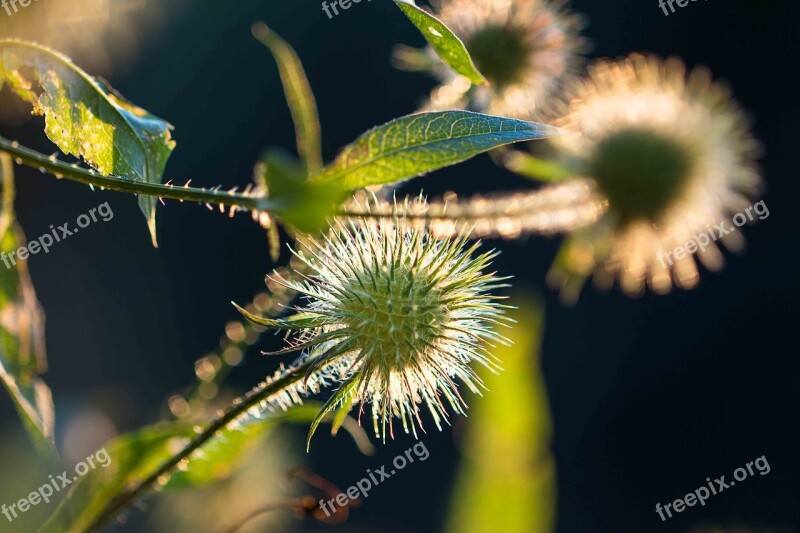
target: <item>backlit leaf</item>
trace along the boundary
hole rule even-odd
[[[474,84],[486,84],[487,82],[483,75],[479,72],[464,44],[445,24],[426,11],[407,0],[394,0],[396,5],[401,9],[422,34],[425,39],[441,59],[457,73],[467,78]]]
[[[558,129],[547,125],[465,111],[443,111],[422,113],[402,117],[368,131],[343,150],[333,163],[316,176],[312,177],[311,181],[336,183],[346,189],[353,190],[372,185],[385,185],[423,175],[429,172],[464,161],[476,155],[507,144],[544,138],[559,133]]]
[[[164,170],[175,144],[171,139],[171,125],[127,101],[105,84],[93,78],[79,68],[63,55],[35,44],[11,40],[0,40],[0,89],[5,83],[20,97],[33,105],[33,113],[45,117],[45,133],[64,153],[80,157],[101,174],[114,175],[132,180],[158,184],[162,182]],[[139,197],[139,206],[147,219],[154,245],[156,244],[156,224],[155,220],[156,198],[144,195]]]

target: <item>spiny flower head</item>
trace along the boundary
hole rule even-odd
[[[587,48],[586,41],[578,35],[584,24],[581,17],[570,12],[561,0],[437,0],[433,2],[441,20],[463,40],[477,67],[490,83],[489,87],[474,87],[468,98],[466,93],[470,88],[469,82],[446,68],[437,69],[437,75],[445,84],[432,92],[430,108],[449,108],[469,105],[487,113],[527,119],[542,117],[551,99],[574,74],[582,62],[581,54]]]
[[[569,291],[575,281],[594,271],[596,282],[606,286],[618,277],[625,292],[639,294],[647,282],[655,292],[667,292],[674,282],[685,289],[696,285],[700,274],[691,254],[666,269],[656,261],[659,253],[677,248],[751,203],[761,181],[755,162],[760,147],[750,133],[747,118],[731,100],[728,91],[713,81],[705,68],[688,72],[678,59],[663,60],[635,54],[621,61],[599,61],[590,68],[588,77],[570,91],[571,100],[558,125],[572,132],[552,141],[595,190],[607,207],[605,214],[593,226],[572,234],[550,278]],[[722,265],[722,256],[714,244],[696,254],[706,267],[716,269]],[[741,245],[739,234],[731,234],[721,242],[732,248]]]
[[[400,417],[404,432],[415,432],[418,424],[421,428],[420,405],[427,406],[437,427],[447,418],[447,406],[461,414],[466,406],[458,391],[458,380],[473,392],[479,392],[480,380],[469,366],[473,362],[495,368],[487,349],[494,342],[506,342],[492,327],[504,322],[503,307],[489,291],[504,286],[504,279],[485,271],[496,254],[492,252],[475,255],[479,242],[466,249],[466,236],[450,240],[435,240],[425,230],[395,219],[358,219],[350,222],[338,222],[323,240],[296,253],[311,271],[304,281],[286,281],[287,285],[306,297],[307,302],[298,309],[298,316],[281,321],[284,326],[299,333],[290,349],[305,349],[314,362],[308,373],[340,380],[342,384],[319,415],[318,420],[339,405],[350,406],[356,401],[370,403],[376,436],[393,435],[392,417]]]

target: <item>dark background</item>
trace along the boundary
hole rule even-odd
[[[744,230],[750,248],[742,257],[730,256],[723,273],[704,273],[698,290],[634,299],[587,289],[575,308],[564,308],[543,281],[559,241],[542,239],[497,244],[505,251],[496,264],[522,283],[541,288],[548,309],[543,361],[554,419],[559,492],[558,531],[683,531],[699,524],[737,524],[800,531],[800,470],[797,413],[800,397],[795,324],[799,307],[797,135],[798,2],[787,0],[696,1],[666,18],[655,0],[573,1],[573,6],[591,20],[586,33],[594,42],[593,57],[617,57],[636,50],[680,56],[690,65],[705,65],[731,85],[739,102],[754,116],[756,131],[767,149],[763,162],[770,218]],[[236,316],[229,301],[246,301],[261,288],[264,275],[271,269],[263,232],[243,214],[232,220],[194,205],[171,202],[159,209],[159,250],[152,247],[134,197],[99,192],[21,167],[18,172],[18,215],[30,238],[108,201],[115,220],[96,225],[30,261],[30,271],[48,318],[47,330],[50,370],[46,378],[53,390],[60,421],[68,420],[73,406],[103,397],[101,406],[122,430],[156,421],[167,395],[192,381],[194,359],[216,347],[225,322]],[[137,58],[107,72],[113,86],[133,101],[174,124],[177,146],[166,173],[178,183],[191,177],[194,186],[247,185],[256,156],[269,144],[292,149],[294,138],[273,59],[250,35],[250,23],[261,18],[297,48],[316,92],[322,120],[326,159],[369,127],[410,112],[434,83],[425,76],[396,71],[388,64],[394,43],[423,44],[411,26],[388,1],[363,2],[329,21],[316,0],[163,2],[159,27],[141,26]],[[425,467],[386,482],[351,519],[343,530],[432,531],[441,524],[457,456],[450,431],[425,437],[432,455]],[[365,469],[388,461],[413,443],[404,436],[369,458],[359,457],[348,440],[319,436],[310,458],[317,472],[346,487]],[[655,502],[667,503],[724,474],[764,454],[772,472],[748,480],[663,524],[654,511]],[[520,186],[485,157],[412,183],[432,194],[457,185],[462,190]],[[3,125],[2,135],[52,153],[36,118],[19,127]],[[254,355],[232,378],[243,390],[262,379],[271,364]],[[0,398],[3,427],[16,424],[8,399]],[[113,29],[101,38],[115,39]]]

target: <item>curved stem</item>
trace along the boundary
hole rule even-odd
[[[104,176],[93,170],[57,160],[55,157],[45,155],[0,137],[0,151],[10,154],[17,163],[45,171],[51,174],[84,184],[121,192],[125,192],[176,200],[218,205],[253,211],[270,211],[280,207],[278,203],[267,198],[251,195],[245,193],[225,192],[209,189],[151,183],[115,176]]]
[[[243,397],[235,401],[217,418],[179,452],[166,461],[152,474],[143,481],[123,492],[112,500],[108,504],[87,529],[87,532],[98,531],[109,521],[134,502],[137,497],[158,483],[163,476],[167,476],[173,472],[183,460],[188,459],[193,453],[201,448],[213,438],[217,432],[221,431],[244,415],[247,411],[281,393],[304,379],[307,371],[312,365],[314,360],[310,359],[301,365],[288,371],[273,381],[261,385]]]

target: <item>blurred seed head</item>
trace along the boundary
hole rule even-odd
[[[657,260],[659,254],[676,248],[751,204],[762,184],[756,162],[761,147],[751,134],[748,120],[724,87],[712,81],[711,74],[701,67],[688,73],[680,59],[662,59],[635,54],[620,61],[601,60],[590,67],[587,79],[575,84],[569,92],[569,102],[557,124],[572,133],[552,139],[552,143],[571,164],[596,185],[598,197],[609,206],[603,217],[586,229],[573,233],[551,274],[551,281],[569,292],[576,287],[575,280],[593,273],[599,285],[609,285],[617,278],[627,294],[640,295],[647,283],[657,293],[668,292],[673,284],[689,289],[698,284],[699,272],[692,254],[665,269]],[[697,259],[710,269],[717,269],[723,264],[719,248],[713,244],[697,254]],[[720,241],[734,250],[742,245],[738,233]]]

